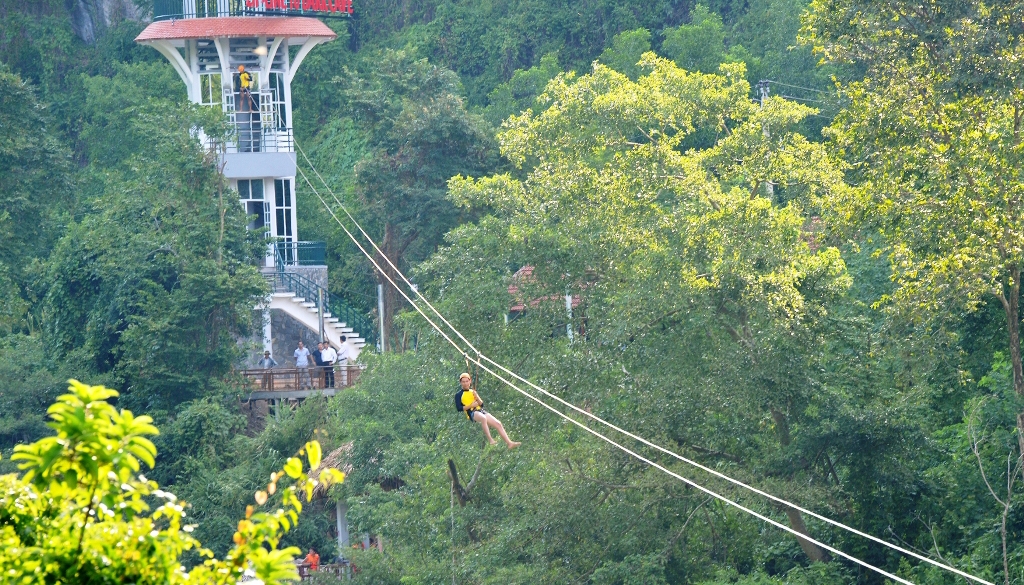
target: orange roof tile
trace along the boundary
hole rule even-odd
[[[259,17],[216,17],[158,21],[151,24],[136,38],[136,42],[160,40],[206,39],[221,37],[321,37],[334,39],[337,35],[321,21],[307,17]]]

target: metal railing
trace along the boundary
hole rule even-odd
[[[273,91],[253,91],[243,95],[225,88],[223,106],[226,114],[229,134],[224,141],[217,139],[209,138],[207,147],[217,152],[236,153],[285,152],[295,152],[293,129],[285,126],[279,102],[275,101]],[[236,108],[236,97],[240,100],[238,104],[242,108]]]
[[[307,368],[275,368],[267,369],[257,368],[241,370],[237,372],[245,377],[247,385],[246,389],[250,392],[276,392],[299,391],[307,389],[317,390],[346,388],[355,384],[362,372],[362,367],[358,365],[334,365],[333,370],[333,386],[328,386],[329,380],[325,374],[326,367],[311,365]]]
[[[329,307],[331,315],[353,329],[359,337],[363,338],[369,346],[376,346],[378,337],[376,329],[372,323],[363,313],[352,307],[339,298],[336,298],[330,302]]]
[[[332,575],[337,578],[345,578],[350,581],[352,577],[353,568],[350,562],[346,560],[340,563],[321,564],[315,572],[305,563],[296,564],[299,572],[300,581],[313,580],[313,573],[326,573]]]
[[[305,0],[154,0],[153,21],[163,20],[234,16],[285,15],[301,15],[306,14],[319,17],[349,17],[352,12],[352,0],[321,0],[317,1]]]
[[[237,122],[232,124],[233,136],[223,144],[223,152],[229,153],[294,152],[294,138],[291,128],[269,128],[254,124],[246,124]],[[220,146],[215,146],[214,150],[221,152]]]
[[[277,261],[277,270],[271,274],[265,274],[275,292],[291,292],[309,302],[317,302],[322,298],[323,302],[331,316],[348,327],[354,329],[352,335],[360,337],[365,340],[368,345],[376,346],[377,338],[376,330],[371,321],[363,313],[352,307],[339,297],[332,298],[327,290],[303,275],[291,272],[286,272],[282,257],[278,254]]]
[[[293,293],[298,297],[302,298],[309,302],[318,302],[320,291],[324,294],[323,298],[324,304],[329,306],[327,291],[311,280],[300,274],[284,271],[280,268],[272,274],[265,275],[271,282],[272,287],[275,292],[289,292]]]
[[[288,266],[312,266],[317,265],[322,266],[326,264],[325,256],[326,251],[324,242],[315,242],[300,241],[296,242],[273,242],[275,256],[279,267]]]

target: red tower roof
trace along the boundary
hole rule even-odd
[[[163,40],[208,39],[222,37],[321,37],[334,40],[337,34],[319,20],[307,17],[276,17],[259,16],[255,17],[226,17],[198,18],[156,21],[151,24],[136,38],[136,42]]]

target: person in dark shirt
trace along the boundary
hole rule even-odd
[[[316,366],[317,378],[320,382],[320,387],[325,389],[324,368],[325,363],[322,358],[322,352],[324,348],[324,344],[321,341],[317,346],[316,350],[312,351],[312,356]]]

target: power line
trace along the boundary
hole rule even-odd
[[[604,420],[572,404],[540,387],[483,354],[470,342],[433,306],[377,246],[373,240],[340,201],[300,147],[296,144],[304,159],[337,203],[362,234],[420,300],[457,336],[479,357],[474,359],[435,324],[377,263],[341,222],[301,169],[297,167],[305,181],[349,237],[392,286],[426,319],[428,323],[464,356],[497,378],[526,396],[615,446],[689,484],[693,483],[649,461],[542,402],[483,365],[482,360],[490,363],[504,372],[577,412],[645,445],[738,486],[839,528],[961,576],[986,585],[993,585],[992,583],[888,542],[833,520],[746,484],[664,448]],[[783,528],[803,539],[811,541],[843,557],[902,582],[906,582],[883,571],[822,544],[787,527]],[[710,495],[755,515],[760,516],[725,498],[707,490]],[[705,492],[703,487],[693,485]]]
[[[807,102],[818,103],[828,105],[834,105],[833,102],[822,100],[792,96],[783,94],[779,94],[780,98]]]
[[[773,80],[768,79],[766,80],[762,80],[762,83],[768,83],[790,88],[797,89],[825,94],[830,93],[823,90],[800,86],[785,83]]]

